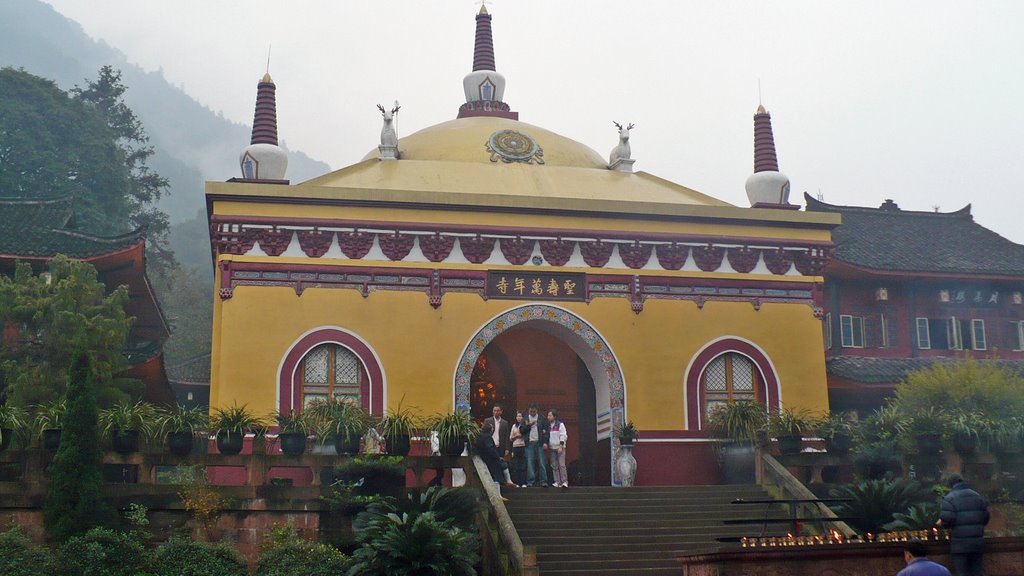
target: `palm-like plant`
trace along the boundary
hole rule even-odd
[[[896,480],[868,480],[844,486],[830,491],[833,497],[851,499],[836,505],[837,511],[841,516],[850,516],[849,523],[863,532],[880,532],[885,530],[885,525],[893,521],[895,514],[908,512],[912,506],[934,500],[934,494],[927,488],[915,481],[898,479]]]

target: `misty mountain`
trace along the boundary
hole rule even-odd
[[[63,90],[85,84],[85,79],[94,79],[100,66],[109,64],[122,71],[122,81],[128,89],[124,98],[143,123],[155,152],[148,164],[171,182],[170,193],[158,204],[175,223],[195,218],[199,210],[205,212],[203,180],[223,180],[239,175],[238,154],[249,143],[251,127],[231,121],[201,104],[163,78],[162,71],[148,72],[129,62],[127,56],[104,42],[91,39],[76,21],[70,20],[39,0],[1,0],[0,5],[0,66],[20,67],[33,74],[54,80]],[[301,181],[329,172],[329,166],[297,151],[289,151],[288,177],[293,181]]]

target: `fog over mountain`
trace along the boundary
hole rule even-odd
[[[191,219],[204,209],[203,180],[224,180],[239,175],[237,160],[240,152],[249,142],[251,127],[227,119],[192,98],[166,80],[161,71],[147,72],[130,62],[131,57],[102,42],[90,38],[79,24],[61,15],[48,5],[36,0],[3,0],[0,4],[0,66],[12,66],[55,81],[63,89],[85,84],[86,79],[94,79],[100,66],[109,64],[122,71],[122,82],[128,89],[124,98],[143,123],[156,152],[149,165],[171,181],[171,190],[158,205],[176,222]],[[294,182],[324,174],[331,169],[326,163],[317,161],[298,151],[290,150],[288,176]],[[257,77],[253,82],[252,97],[254,103]]]

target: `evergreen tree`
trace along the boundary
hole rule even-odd
[[[49,469],[49,484],[43,512],[47,532],[56,541],[63,542],[72,537],[86,533],[89,529],[107,522],[112,517],[112,512],[102,497],[102,462],[97,419],[98,413],[92,364],[85,352],[74,352],[68,380],[67,407],[59,448]]]
[[[169,221],[167,215],[154,206],[169,187],[169,181],[150,168],[147,163],[154,152],[143,125],[124,101],[123,96],[127,89],[121,82],[121,71],[107,65],[101,67],[95,81],[87,81],[87,87],[75,87],[71,91],[77,98],[96,109],[104,119],[123,155],[128,172],[130,185],[127,196],[132,218],[137,224],[146,228],[146,234],[151,254],[156,258],[159,268],[163,271],[173,266],[174,257],[168,246]]]

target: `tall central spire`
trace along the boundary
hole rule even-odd
[[[796,209],[798,206],[789,204],[790,180],[779,171],[770,114],[765,109],[763,105],[759,105],[754,116],[754,173],[746,180],[745,187],[749,201],[753,207]]]
[[[278,146],[278,133],[276,109],[276,86],[268,71],[258,83],[253,125],[250,145],[243,150],[240,156],[240,166],[243,180],[252,180],[277,183],[287,183],[284,179],[288,162],[287,153]]]
[[[473,71],[487,70],[492,71],[496,70],[495,65],[493,42],[491,26],[491,16],[487,11],[485,6],[481,4],[481,8],[476,17],[476,28],[475,43],[473,63]]]
[[[505,81],[504,77],[496,71],[491,23],[492,17],[483,5],[475,17],[476,24],[472,72],[464,77],[463,84],[466,101],[459,109],[458,118],[478,116],[494,116],[518,120],[518,113],[510,111],[510,107],[503,100]]]
[[[754,172],[779,171],[770,114],[760,104],[754,116]]]

